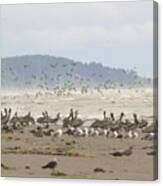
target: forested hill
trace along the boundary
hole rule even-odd
[[[22,56],[5,58],[2,58],[1,63],[1,88],[37,88],[49,90],[59,87],[69,88],[87,87],[94,88],[98,87],[108,89],[108,88],[125,87],[148,87],[152,85],[152,80],[138,76],[136,72],[132,70],[128,70],[108,67],[104,66],[100,63],[95,62],[85,63],[66,58],[46,55],[26,55]],[[109,67],[109,61],[108,64]]]

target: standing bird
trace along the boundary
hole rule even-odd
[[[46,164],[47,165],[42,166],[42,169],[47,169],[47,168],[52,170],[52,173],[50,174],[54,174],[54,171],[58,163],[58,161],[55,157],[54,159]]]
[[[115,121],[114,113],[110,113],[110,117],[112,122],[116,122]]]
[[[78,112],[76,109],[75,114],[75,115],[73,119],[72,118],[71,126],[75,127],[76,128],[81,126],[82,124],[83,126],[84,121],[82,119],[78,118]]]
[[[2,110],[1,113],[1,121],[2,125],[7,125],[8,121],[9,122],[11,115],[11,113],[12,111],[10,107],[8,111],[5,107],[4,112],[6,114],[3,114]]]
[[[130,156],[133,152],[133,148],[131,145],[129,148],[124,150],[125,149],[121,149],[110,153],[110,155],[117,157],[124,156]]]
[[[71,107],[70,111],[69,116],[64,118],[63,121],[63,128],[67,128],[67,127],[71,126],[71,122],[73,121],[74,117],[73,109]]]
[[[90,127],[93,128],[100,128],[107,129],[110,124],[110,120],[108,119],[106,115],[106,111],[104,111],[103,114],[104,118],[103,116],[103,120],[96,119],[91,125]]]

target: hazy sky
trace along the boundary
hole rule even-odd
[[[94,61],[101,62],[106,66],[127,68],[128,69],[136,69],[140,75],[152,77],[153,59],[153,11],[153,1],[147,1],[125,2],[84,3],[77,3],[41,4],[8,5],[1,5],[1,37],[1,53],[2,57],[29,54],[48,54],[58,56],[68,57],[72,59],[87,62]]]

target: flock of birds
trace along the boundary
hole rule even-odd
[[[133,120],[125,119],[125,114],[122,112],[117,120],[112,112],[108,117],[105,110],[103,113],[103,119],[92,119],[89,126],[84,125],[88,120],[81,119],[77,110],[70,109],[68,116],[62,118],[60,113],[57,113],[56,117],[50,117],[47,111],[42,112],[42,115],[36,118],[35,119],[29,111],[26,115],[20,116],[17,111],[13,114],[12,108],[4,108],[1,112],[1,131],[5,133],[12,133],[16,131],[24,132],[23,129],[29,127],[30,133],[37,137],[49,136],[58,137],[65,135],[77,137],[91,137],[104,136],[107,138],[113,138],[120,139],[129,138],[133,139],[137,138],[143,134],[142,139],[151,140],[155,139],[157,136],[157,120],[151,124],[146,120],[142,119],[138,119],[137,114],[133,113]],[[32,87],[35,83],[35,89],[42,90],[36,93],[36,97],[40,96],[42,91],[49,91],[52,89],[54,94],[58,96],[66,96],[78,91],[78,87],[80,84],[80,93],[83,94],[92,93],[96,92],[102,95],[104,90],[111,88],[115,89],[117,86],[121,89],[124,85],[122,83],[118,84],[110,80],[109,78],[104,81],[104,83],[100,83],[103,78],[103,74],[97,74],[93,72],[89,77],[84,77],[80,76],[77,72],[78,64],[73,62],[70,67],[67,68],[67,64],[61,64],[62,66],[63,73],[58,72],[57,65],[60,65],[51,63],[49,65],[50,71],[54,71],[56,75],[49,76],[51,75],[43,71],[38,75],[32,73],[30,79],[23,82],[26,87]],[[133,148],[134,147],[130,147],[126,149],[117,150],[109,153],[111,155],[117,157],[124,156],[128,156],[132,154]],[[13,67],[9,66],[8,69],[12,79],[14,83],[20,84],[21,79],[16,71]],[[53,173],[58,164],[58,160],[55,157],[54,159],[41,167],[43,169],[51,169]],[[30,64],[24,64],[23,67],[24,71],[30,71]],[[136,82],[140,80],[135,75],[134,82],[140,85],[144,82]],[[98,172],[104,172],[104,170],[100,168],[97,168],[93,171]],[[6,75],[5,71],[2,68],[2,77]],[[1,164],[1,168],[7,169],[5,165]],[[100,80],[98,84],[93,81],[96,79]],[[91,85],[95,86],[92,90]],[[120,90],[117,91],[120,93]],[[122,73],[126,73],[125,71]],[[60,125],[57,123],[61,123]]]
[[[77,110],[70,109],[69,115],[67,117],[61,118],[61,114],[58,112],[55,118],[50,117],[47,111],[43,112],[41,116],[37,118],[32,117],[31,112],[30,112],[23,116],[19,116],[16,111],[12,117],[12,109],[3,108],[5,109],[1,113],[1,126],[2,132],[12,132],[20,130],[21,132],[24,127],[31,126],[35,126],[30,131],[33,135],[38,137],[49,136],[60,137],[64,135],[68,135],[76,137],[102,136],[121,139],[124,138],[139,138],[140,134],[144,134],[142,138],[143,139],[151,140],[156,138],[157,130],[157,120],[150,124],[147,120],[143,119],[138,119],[137,114],[133,113],[133,120],[125,119],[124,120],[125,114],[122,112],[117,120],[115,117],[113,112],[108,118],[105,110],[103,113],[103,119],[92,119],[92,120],[88,127],[84,125],[87,121],[80,118]]]
[[[47,136],[60,137],[64,135],[68,135],[76,137],[102,136],[109,138],[116,138],[120,139],[125,138],[138,138],[140,133],[144,134],[141,139],[152,140],[156,139],[157,131],[157,120],[150,125],[146,120],[142,119],[140,120],[134,112],[133,117],[132,121],[128,119],[124,119],[125,115],[122,111],[118,119],[115,119],[114,113],[110,113],[108,118],[105,110],[103,113],[103,119],[97,119],[93,120],[89,126],[84,126],[86,121],[82,120],[79,116],[78,111],[71,108],[68,116],[63,118],[62,119],[60,113],[57,113],[55,118],[50,117],[47,111],[41,113],[43,115],[35,119],[30,112],[26,115],[22,116],[18,116],[16,111],[12,117],[12,109],[3,108],[5,109],[1,113],[1,131],[7,133],[17,131],[23,131],[22,129],[25,127],[34,126],[34,129],[30,130],[33,135],[39,137]],[[130,146],[126,149],[114,150],[108,154],[115,157],[130,156],[133,152],[133,148],[134,147]],[[51,174],[53,176],[57,175],[56,169],[58,164],[58,160],[55,156],[54,159],[41,166],[42,169],[49,169],[52,171]],[[97,167],[94,170],[95,173],[100,172],[105,174],[105,169]],[[8,169],[7,165],[1,164],[2,169]],[[146,153],[149,155],[155,155],[155,151]],[[58,121],[62,123],[61,125],[58,125]]]
[[[37,90],[44,91],[51,91],[58,96],[64,95],[68,95],[79,90],[79,86],[80,88],[80,93],[82,94],[86,94],[91,92],[96,92],[100,94],[103,94],[103,89],[114,89],[117,87],[121,88],[125,86],[125,84],[121,82],[116,82],[111,80],[111,78],[103,78],[104,74],[97,72],[98,73],[93,72],[85,77],[81,75],[80,75],[79,71],[80,65],[74,62],[69,64],[59,63],[49,63],[47,66],[47,70],[49,70],[49,72],[43,71],[43,70],[37,74],[33,72],[31,72],[32,66],[33,65],[27,64],[22,64],[22,70],[23,70],[25,74],[27,70],[29,75],[30,71],[31,73],[30,78],[26,79],[19,77],[19,74],[16,69],[15,70],[13,66],[9,66],[5,68],[7,69],[2,69],[2,80],[4,79],[5,80],[6,78],[5,76],[9,77],[8,73],[10,74],[12,82],[16,84],[16,86],[21,86],[29,88],[33,88]],[[138,84],[139,86],[144,82],[141,82],[137,76],[136,74],[133,78],[134,84]],[[127,74],[127,71],[123,70],[122,70],[121,74]],[[107,77],[110,77],[109,73]],[[60,73],[60,69],[62,70]],[[2,81],[2,85],[3,85],[3,81]],[[5,84],[6,82],[7,81],[4,81]],[[9,72],[7,73],[5,71]]]

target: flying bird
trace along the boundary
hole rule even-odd
[[[57,63],[56,65],[51,64],[49,65],[53,68],[56,68]]]
[[[32,74],[32,78],[35,79],[36,79],[36,76]]]
[[[24,69],[25,68],[29,67],[29,65],[24,65]]]
[[[14,81],[18,81],[18,77],[16,77],[15,76]]]

